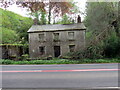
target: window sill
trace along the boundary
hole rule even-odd
[[[75,39],[69,39],[69,41],[75,41]]]
[[[60,40],[52,40],[55,42],[60,42]]]
[[[42,41],[38,41],[41,42],[46,42],[46,40]]]

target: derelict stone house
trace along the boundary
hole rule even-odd
[[[28,30],[29,38],[29,53],[31,58],[34,58],[47,56],[51,55],[53,57],[57,57],[61,55],[61,56],[64,55],[69,52],[73,52],[78,50],[84,47],[85,43],[85,31],[86,29],[83,23],[78,23],[74,24],[63,24],[47,25],[34,25]]]

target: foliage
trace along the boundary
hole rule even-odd
[[[13,0],[9,1],[5,0],[1,0],[1,2],[0,2],[2,5],[1,6],[5,8],[5,9],[14,3],[14,1]]]
[[[23,60],[25,61],[20,61],[6,60],[0,60],[1,63],[4,64],[76,64],[80,62],[78,61],[73,60],[59,59],[54,59],[52,60],[35,60],[29,61]]]
[[[0,30],[1,33],[2,31],[2,42],[3,44],[8,43],[18,43],[19,41],[19,37],[17,33],[16,35],[16,32],[12,30],[6,28],[2,28],[2,30]]]
[[[119,63],[120,61],[119,59],[109,59],[105,58],[107,59],[84,59],[80,62],[83,63]]]
[[[46,24],[46,20],[47,22],[46,17],[46,13],[45,12],[41,12],[40,24],[42,25]]]
[[[27,54],[23,54],[21,57],[22,60],[26,60],[27,59],[29,55]]]
[[[87,5],[87,10],[86,8],[87,15],[85,21],[85,22],[87,29],[87,37],[88,43],[91,39],[93,42],[95,38],[99,35],[102,41],[98,40],[96,44],[94,44],[91,46],[88,45],[87,50],[82,52],[84,53],[89,52],[90,48],[89,50],[90,47],[92,52],[89,54],[91,54],[90,58],[98,58],[109,57],[107,58],[117,57],[119,54],[120,56],[119,52],[120,50],[119,45],[120,47],[119,42],[119,37],[115,36],[118,35],[114,33],[116,33],[116,31],[113,25],[112,26],[113,21],[117,19],[117,15],[118,9],[117,10],[118,4],[117,2],[88,2]],[[106,30],[109,30],[107,31],[106,35],[102,34],[104,35],[100,34]],[[110,28],[108,29],[108,25]],[[96,47],[97,49],[94,48]]]
[[[38,14],[40,10],[40,12],[46,12],[48,15],[45,17],[48,17],[48,24],[51,24],[51,20],[53,20],[51,18],[55,19],[57,17],[62,16],[67,13],[71,14],[75,13],[79,13],[79,11],[78,7],[77,7],[75,2],[73,2],[73,0],[70,1],[72,2],[69,2],[66,0],[63,2],[55,2],[51,1],[45,2],[47,1],[36,2],[38,1],[33,2],[29,2],[26,0],[19,2],[14,1],[10,1],[10,3],[9,5],[9,1],[3,0],[1,1],[4,1],[0,3],[3,5],[1,6],[6,7],[6,3],[7,4],[7,8],[8,7],[14,3],[15,3],[21,7],[26,8],[30,11],[31,11],[32,14],[30,15],[34,15],[34,13],[38,13],[36,14],[39,15],[39,16],[43,14],[41,13],[40,15]],[[38,16],[35,15],[35,17],[39,22],[39,20]]]
[[[114,2],[88,2],[87,5],[87,9],[86,10],[87,14],[86,19],[86,25],[88,29],[89,30],[93,30],[99,32],[97,33],[102,32],[100,31],[105,29],[103,28],[105,28],[109,25],[107,24],[111,24],[114,19],[116,19],[117,15],[116,10],[115,8],[118,6],[113,6]]]
[[[10,11],[4,10],[0,8],[0,12],[3,14],[0,14],[1,20],[2,21],[0,25],[1,25],[3,29],[8,29],[5,31],[11,30],[9,32],[13,31],[11,32],[13,33],[14,31],[13,37],[16,32],[17,36],[17,37],[21,37],[17,39],[21,42],[19,43],[24,43],[28,40],[27,31],[31,26],[33,22],[32,19],[25,17],[23,17]],[[5,42],[7,42],[6,40]]]
[[[67,13],[70,13],[70,8],[71,10],[72,6],[71,2],[50,2],[47,4],[45,4],[49,6],[48,11],[49,15],[48,16],[48,24],[52,23],[51,22],[51,17],[53,14],[51,13],[54,13],[54,19],[59,16],[62,16]]]
[[[68,14],[65,14],[61,17],[63,18],[54,23],[55,24],[74,24],[75,22],[75,20],[71,18]]]
[[[61,23],[64,24],[70,24],[71,22],[68,16],[66,14],[64,15],[63,15]]]
[[[23,44],[0,44],[0,46],[19,46],[17,47],[22,46],[26,46],[26,43],[25,45]]]
[[[113,31],[112,35],[107,38],[104,42],[105,42],[104,45],[104,53],[107,58],[111,58],[120,57],[120,37],[117,37],[115,33]]]
[[[75,60],[61,59],[46,60],[34,60],[30,61],[24,60],[25,61],[20,61],[6,60],[2,60],[4,59],[0,60],[0,64],[80,64],[84,63],[82,64],[87,63],[120,63],[120,60],[118,59],[89,59]]]
[[[86,46],[85,48],[79,51],[72,53],[68,54],[74,59],[80,59],[84,58],[95,59],[108,57],[106,58],[114,58],[119,56],[120,48],[119,39],[120,39],[118,36],[117,38],[116,29],[112,24],[115,19],[117,19],[117,14],[118,8],[117,10],[118,3],[114,2],[88,2],[87,4],[86,15],[87,15],[84,22],[85,22],[86,28],[87,26]],[[99,39],[98,37],[99,35]]]
[[[97,46],[91,45],[92,46],[88,46],[87,49],[83,50],[80,50],[76,52],[68,53],[67,56],[68,54],[69,58],[74,59],[86,59],[84,58],[93,59],[99,59],[105,57],[103,55],[103,51],[102,46],[98,45]]]

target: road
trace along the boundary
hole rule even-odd
[[[40,88],[53,89],[58,90],[58,88],[74,89],[87,88],[85,89],[96,88],[107,88],[114,87],[114,88],[118,87],[118,68],[118,64],[116,63],[112,64],[78,64],[60,65],[2,65],[2,73],[2,88],[32,88],[36,89]]]

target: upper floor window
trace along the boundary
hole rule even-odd
[[[68,32],[68,36],[69,40],[74,40],[74,32]]]
[[[54,36],[54,41],[59,41],[59,33],[55,33],[53,34]]]
[[[39,41],[44,41],[45,39],[44,33],[40,33],[39,35],[38,33]]]

